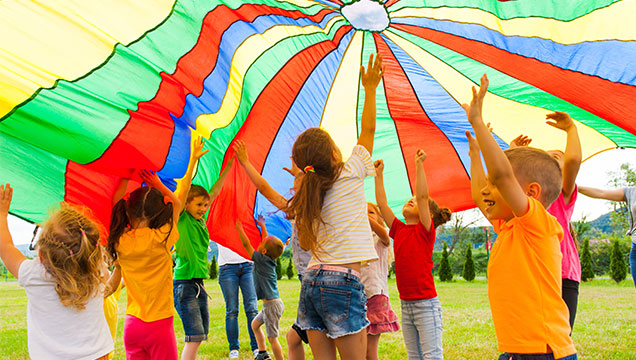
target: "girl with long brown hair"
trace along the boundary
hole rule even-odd
[[[377,260],[367,213],[367,204],[364,195],[364,178],[374,173],[371,157],[375,132],[376,114],[376,89],[384,73],[381,56],[374,60],[371,54],[367,68],[361,67],[361,80],[365,93],[365,98],[358,141],[349,159],[343,164],[341,152],[327,132],[318,128],[311,128],[302,133],[295,141],[292,152],[292,160],[304,173],[300,185],[284,212],[294,217],[301,245],[306,250],[311,250],[313,254],[303,278],[297,319],[300,327],[307,332],[311,349],[316,359],[336,359],[336,349],[342,359],[364,359],[366,352],[366,328],[369,323],[366,317],[366,301],[359,271],[363,263]]]

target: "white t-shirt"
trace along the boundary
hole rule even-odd
[[[104,314],[103,303],[103,292],[98,292],[95,297],[88,302],[85,309],[80,311],[70,307],[63,306],[54,288],[55,284],[51,277],[38,259],[22,261],[18,273],[18,282],[25,290],[28,298],[27,311],[28,348],[31,359],[63,359],[94,360],[107,354],[114,350],[113,340]]]
[[[387,282],[388,276],[388,250],[389,248],[383,245],[379,237],[374,232],[373,236],[375,249],[379,259],[376,261],[370,262],[368,265],[361,268],[361,281],[364,285],[366,295],[368,299],[375,295],[380,294],[388,296],[389,295]]]
[[[331,189],[326,192],[321,211],[321,216],[324,222],[319,224],[316,235],[317,247],[307,267],[319,264],[341,264],[372,261],[377,259],[367,212],[367,204],[364,192],[364,177],[376,175],[370,153],[362,145],[356,145],[351,155]]]
[[[246,259],[238,254],[232,250],[221,245],[217,244],[218,250],[218,266],[229,264],[239,264],[247,262],[253,262]]]

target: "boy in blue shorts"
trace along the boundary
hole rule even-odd
[[[265,337],[260,326],[265,325],[268,339],[272,347],[272,351],[276,360],[284,360],[282,348],[278,340],[279,332],[279,322],[284,310],[284,305],[281,299],[277,288],[276,259],[283,253],[284,245],[282,241],[274,236],[268,236],[264,220],[260,215],[258,221],[261,228],[262,240],[257,250],[254,250],[242,227],[240,221],[235,222],[243,246],[254,263],[254,283],[258,300],[263,300],[263,308],[254,319],[251,325],[257,341],[259,353],[254,360],[266,360],[270,359],[265,342]]]

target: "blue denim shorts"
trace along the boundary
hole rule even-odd
[[[358,333],[369,325],[366,315],[366,297],[363,285],[358,277],[352,274],[335,271],[328,271],[320,269],[307,269],[303,278],[297,316],[298,325],[303,330],[318,330],[325,333],[330,338],[337,338],[351,334]]]
[[[175,307],[182,321],[185,334],[185,342],[199,342],[208,339],[209,322],[208,301],[208,295],[204,288],[203,279],[192,279],[190,280],[174,280],[173,285],[174,301]]]

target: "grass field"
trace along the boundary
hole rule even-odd
[[[596,280],[581,286],[577,319],[573,336],[579,355],[579,359],[600,360],[636,360],[636,292],[631,281],[624,281],[618,285],[610,280]],[[496,340],[487,297],[487,285],[485,281],[466,282],[460,279],[452,283],[438,283],[437,287],[443,310],[444,333],[443,338],[445,359],[472,359],[476,360],[493,359],[497,358]],[[0,282],[0,359],[27,359],[26,298],[24,291],[16,282]],[[207,280],[206,286],[211,296],[210,305],[210,339],[201,346],[199,353],[201,359],[222,359],[227,357],[228,350],[224,327],[224,301],[217,281]],[[278,285],[286,308],[281,323],[281,333],[284,334],[294,321],[300,286],[297,280],[281,280]],[[380,359],[407,359],[401,332],[382,336],[380,344]],[[116,345],[116,359],[124,359],[122,336],[125,295],[120,300],[118,335]],[[240,323],[241,359],[251,359],[244,315],[241,309]],[[392,307],[399,315],[399,300],[394,280],[389,280]],[[183,332],[180,320],[175,313],[175,329],[180,352],[183,345]],[[284,337],[280,340],[286,352]]]

